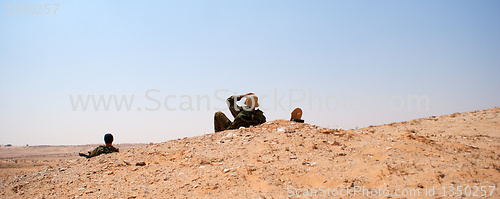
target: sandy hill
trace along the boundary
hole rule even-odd
[[[283,120],[271,121],[255,127],[231,130],[153,144],[116,153],[103,155],[87,160],[83,158],[68,161],[56,167],[47,167],[39,171],[0,179],[0,196],[4,198],[284,198],[309,195],[318,198],[351,195],[355,198],[366,196],[388,196],[394,198],[431,195],[437,197],[445,195],[457,197],[484,196],[494,198],[500,197],[500,192],[497,188],[500,182],[500,108],[433,117],[354,130],[344,130],[328,129],[309,124],[296,123]]]

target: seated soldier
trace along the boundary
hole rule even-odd
[[[252,93],[248,93],[243,95],[238,95],[232,96],[227,99],[227,103],[230,111],[234,118],[235,118],[233,122],[230,121],[225,114],[220,111],[216,112],[214,116],[214,128],[215,132],[222,131],[229,129],[236,129],[242,127],[247,127],[261,124],[266,122],[266,119],[262,111],[255,108],[259,107],[258,101],[258,97]],[[246,97],[245,106],[243,107],[237,105],[236,102],[242,99],[244,97]]]
[[[112,144],[112,143],[114,140],[112,134],[108,133],[104,136],[105,145],[101,145],[94,149],[94,150],[91,151],[90,150],[88,155],[83,153],[79,153],[79,155],[84,157],[89,158],[97,156],[101,154],[113,153],[114,152],[119,152],[119,149],[114,147]]]

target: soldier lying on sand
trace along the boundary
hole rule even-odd
[[[101,154],[113,153],[114,152],[119,152],[119,149],[112,146],[112,142],[114,141],[112,134],[108,133],[107,135],[106,133],[104,137],[105,145],[98,146],[98,147],[91,151],[89,151],[89,154],[79,153],[79,155],[84,157],[89,158],[97,156]]]

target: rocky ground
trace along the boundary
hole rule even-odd
[[[500,168],[500,108],[426,118],[354,130],[328,129],[309,124],[296,123],[284,120],[271,121],[259,126],[226,131],[147,145],[97,157],[88,160],[83,158],[62,159],[57,164],[46,166],[37,170],[7,176],[0,179],[0,197],[5,198],[289,198],[304,197],[321,198],[325,197],[356,198],[364,197],[403,198],[441,197],[490,198],[499,198]]]

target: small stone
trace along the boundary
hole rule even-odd
[[[130,162],[126,160],[123,160],[123,163],[126,165],[130,165]]]
[[[295,133],[297,131],[295,130],[286,130],[285,133]]]
[[[144,166],[147,164],[143,161],[140,161],[136,163],[136,166]]]

